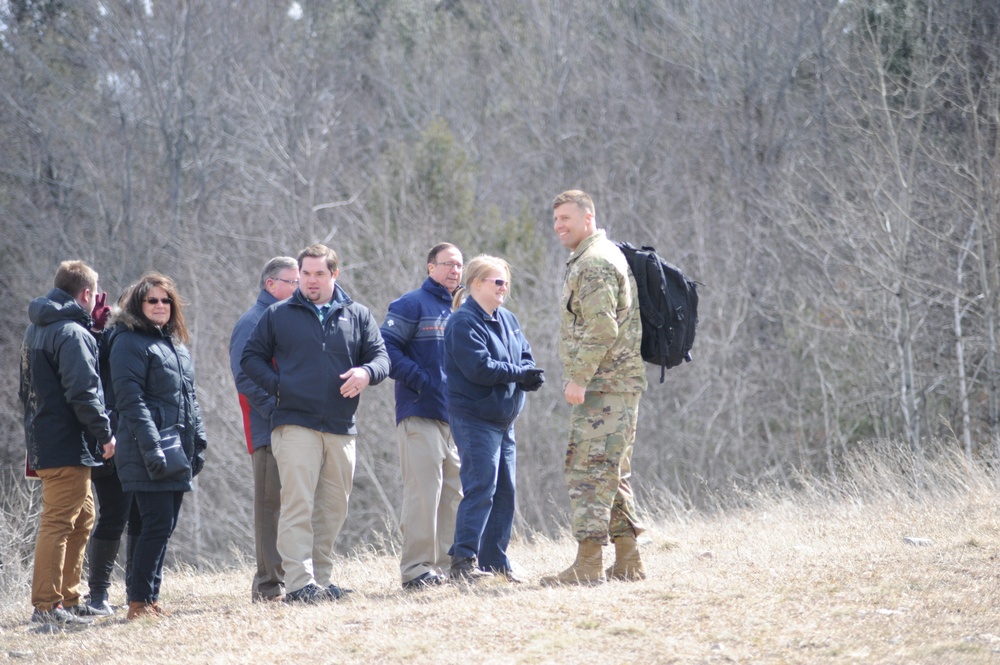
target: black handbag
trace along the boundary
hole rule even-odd
[[[191,465],[182,445],[180,426],[175,425],[159,431],[160,441],[160,446],[166,461],[166,469],[161,479],[171,479],[177,476],[185,475],[191,472]]]

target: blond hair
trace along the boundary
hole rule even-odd
[[[553,210],[566,203],[574,203],[586,212],[592,215],[596,214],[595,206],[591,197],[585,192],[581,190],[567,190],[556,197],[553,202]]]
[[[464,270],[465,284],[459,286],[453,295],[453,309],[459,307],[464,299],[468,284],[485,278],[484,276],[494,271],[498,270],[504,273],[509,283],[511,279],[511,271],[509,263],[502,258],[489,255],[481,254],[472,259],[466,266]]]

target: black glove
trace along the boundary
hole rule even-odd
[[[191,461],[192,469],[192,477],[197,476],[203,469],[205,461],[204,456],[204,452],[200,452],[193,457]]]
[[[524,391],[529,392],[537,391],[544,384],[544,370],[538,367],[527,369],[525,378],[520,382],[520,386]]]
[[[95,296],[95,303],[91,315],[93,321],[92,330],[96,332],[102,331],[106,325],[111,313],[111,308],[106,305],[107,296],[107,292],[103,292]]]
[[[164,477],[166,473],[166,459],[163,452],[158,445],[152,449],[143,453],[144,463],[148,474],[151,480],[158,480]]]

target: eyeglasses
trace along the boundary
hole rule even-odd
[[[453,268],[458,268],[456,269],[462,270],[464,266],[461,262],[448,261],[446,262],[436,262],[432,265],[439,266],[446,266],[449,270]]]
[[[501,287],[508,286],[510,281],[498,278],[491,281],[498,287]]]
[[[298,279],[293,280],[289,280],[277,277],[276,276],[273,280],[283,282],[291,285],[296,286],[300,283]]]
[[[161,303],[167,305],[172,305],[172,299],[168,297],[162,298],[149,297],[145,299],[145,302],[152,305],[156,305]]]

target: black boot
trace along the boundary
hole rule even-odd
[[[89,546],[89,577],[88,581],[90,592],[86,603],[94,613],[103,616],[110,616],[115,612],[108,601],[108,591],[110,587],[110,581],[121,540],[113,540],[91,539]]]

